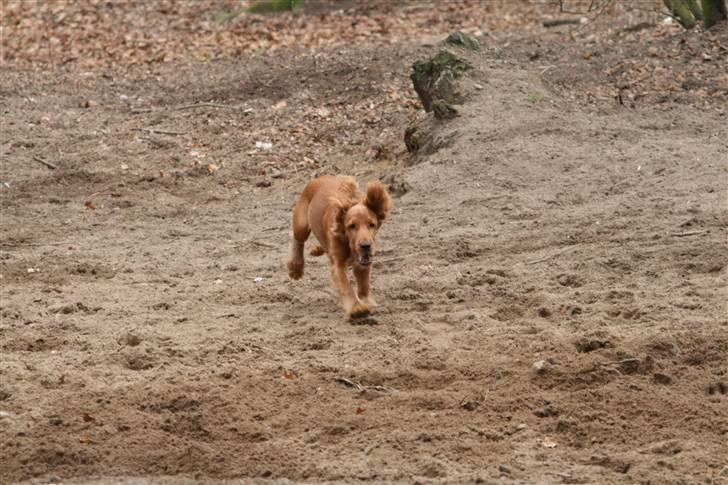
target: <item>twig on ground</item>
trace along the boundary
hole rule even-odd
[[[374,262],[379,264],[386,263],[402,259],[406,259],[412,257],[421,255],[425,253],[425,251],[419,251],[421,252],[412,253],[405,255],[398,256],[394,256],[389,258],[379,260],[375,259]]]
[[[637,358],[627,358],[622,360],[598,363],[597,365],[604,366],[616,365],[620,365],[628,363],[637,363],[641,362],[641,359]]]
[[[347,386],[347,387],[351,387],[356,389],[360,391],[362,390],[362,386],[359,384],[354,382],[349,379],[341,377],[335,377],[334,380],[336,382],[341,383]]]
[[[342,377],[335,377],[333,381],[343,384],[348,387],[351,387],[361,392],[365,391],[392,392],[395,390],[384,386],[376,385],[363,385],[346,378]]]
[[[706,230],[695,230],[697,231],[692,231],[680,233],[671,233],[670,235],[674,237],[683,237],[702,234],[709,232]]]
[[[572,25],[576,24],[577,25],[581,23],[580,19],[567,19],[564,18],[560,19],[556,19],[546,20],[542,22],[542,25],[547,28],[555,27],[565,25]]]
[[[526,262],[528,264],[535,264],[543,262],[556,257],[572,251],[578,248],[580,244],[575,244],[577,245],[570,246],[562,250],[550,255],[543,258],[538,259]]]
[[[131,128],[132,131],[139,131],[156,134],[168,135],[175,136],[184,135],[187,133],[183,132],[179,132],[160,130],[149,128]]]
[[[259,241],[253,240],[247,240],[249,241],[244,241],[251,244],[270,249],[275,249],[279,246],[277,246]]]
[[[286,228],[290,226],[286,225],[283,225],[281,226],[272,226],[264,228],[260,231],[265,232],[276,230],[281,230]]]
[[[33,160],[51,169],[52,169],[56,170],[57,166],[37,156],[33,156]]]
[[[195,104],[186,105],[174,108],[175,111],[180,110],[194,109],[201,108],[214,108],[231,109],[235,109],[239,108],[235,106],[230,106],[221,104],[211,103],[197,103]]]
[[[72,244],[71,242],[67,241],[48,242],[44,243],[20,242],[16,243],[4,241],[0,241],[0,246],[5,247],[33,247],[56,246],[62,246],[68,244]]]
[[[131,108],[130,113],[135,114],[139,114],[153,112],[154,110],[150,108],[142,108],[140,109],[132,109]]]
[[[369,386],[364,386],[365,391],[366,390],[370,390],[382,392],[392,392],[393,390],[392,388],[384,387],[386,386],[375,385],[371,385]]]

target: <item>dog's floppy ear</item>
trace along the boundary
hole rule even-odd
[[[345,232],[344,221],[345,223],[345,216],[348,209],[343,201],[338,197],[334,196],[329,199],[329,203],[332,215],[331,224],[331,229],[334,234],[338,236],[344,236]]]
[[[365,205],[376,214],[380,226],[389,213],[391,205],[391,199],[384,186],[380,181],[372,181],[367,184],[366,193]]]
[[[354,179],[350,177],[341,177],[339,186],[335,195],[329,199],[329,204],[332,211],[333,217],[331,222],[332,226],[332,231],[338,236],[345,237],[345,216],[347,211],[356,203],[357,191],[357,185]]]

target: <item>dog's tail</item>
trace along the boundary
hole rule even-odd
[[[325,253],[324,249],[319,245],[317,245],[311,249],[309,253],[312,256],[316,257],[325,254]]]

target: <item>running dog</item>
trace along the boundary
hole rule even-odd
[[[321,176],[309,182],[300,196],[293,211],[291,254],[287,264],[290,277],[295,280],[302,278],[304,267],[304,245],[312,231],[319,243],[309,252],[313,256],[327,254],[329,258],[332,282],[340,297],[343,308],[350,319],[367,317],[375,303],[370,294],[370,278],[371,266],[375,252],[375,240],[377,232],[387,217],[391,207],[391,199],[382,183],[377,181],[369,182],[365,192],[359,192],[356,180],[347,176]],[[357,283],[357,292],[352,286],[347,274],[347,266],[351,266]]]

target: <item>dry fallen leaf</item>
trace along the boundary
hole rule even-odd
[[[283,100],[272,106],[273,111],[274,110],[279,110],[284,108],[287,106],[287,102],[284,100]]]
[[[82,416],[82,418],[84,422],[88,422],[95,421],[96,419],[96,418],[88,413],[83,413]]]
[[[92,444],[93,442],[93,440],[89,437],[85,436],[81,436],[79,439],[79,442],[85,444]]]
[[[283,377],[290,380],[294,379],[296,376],[295,372],[291,370],[287,369],[285,369],[283,373]]]
[[[366,410],[360,407],[357,407],[355,411],[357,415],[358,414],[363,414],[365,411]]]
[[[91,210],[95,210],[96,208],[96,206],[90,201],[86,201],[85,204],[84,204],[87,209]]]

